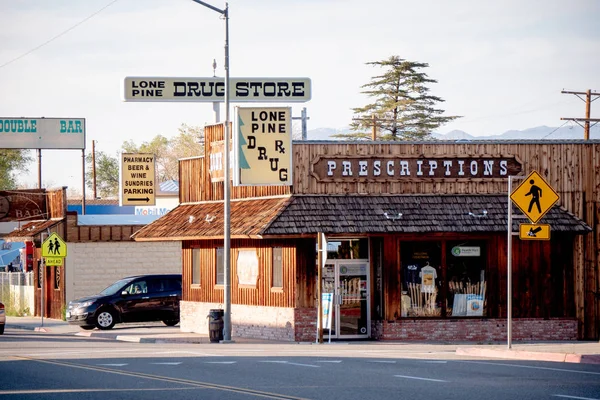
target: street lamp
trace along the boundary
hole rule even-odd
[[[225,8],[222,10],[200,0],[192,0],[195,2],[213,10],[223,15],[225,22],[225,62],[224,66],[225,70],[225,82],[224,89],[225,93],[224,152],[224,254],[224,301],[225,305],[224,316],[224,326],[223,333],[224,341],[231,341],[231,286],[230,253],[230,125],[229,102],[229,40],[228,17],[228,4],[225,2]]]

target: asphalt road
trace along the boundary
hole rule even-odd
[[[487,360],[456,356],[453,352],[429,346],[420,350],[403,346],[368,346],[350,344],[325,346],[266,344],[150,344],[119,342],[104,339],[42,334],[32,332],[8,330],[0,339],[0,399],[169,399],[241,399],[260,398],[283,399],[341,399],[345,400],[392,399],[600,399],[600,365],[518,361]]]

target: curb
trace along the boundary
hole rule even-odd
[[[600,355],[585,355],[570,353],[533,352],[531,351],[509,350],[502,350],[475,348],[460,348],[456,350],[456,355],[461,355],[479,357],[486,357],[507,359],[526,360],[544,361],[573,363],[596,364],[600,364]]]

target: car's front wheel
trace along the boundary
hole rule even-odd
[[[115,315],[113,311],[106,309],[99,311],[96,317],[96,327],[102,330],[107,330],[112,329],[115,324],[116,320],[115,319]]]
[[[162,322],[167,326],[173,326],[177,325],[178,322],[179,324],[179,320],[163,320]]]

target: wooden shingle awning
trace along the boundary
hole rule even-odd
[[[494,233],[507,231],[508,217],[507,195],[401,195],[305,196],[295,196],[286,209],[277,216],[260,235],[264,236],[301,235],[314,234],[321,232],[328,234],[374,234],[397,233]],[[587,224],[565,209],[554,205],[539,223],[550,225],[552,232],[586,233],[592,230]],[[528,223],[527,219],[515,219],[513,221],[513,231],[518,231],[520,223]],[[513,216],[522,213],[513,206]]]
[[[137,241],[167,241],[209,239],[222,239],[224,235],[224,202],[206,202],[180,205],[159,219],[137,231],[132,237]],[[230,200],[230,238],[260,238],[261,233],[272,220],[284,209],[290,200],[289,196],[271,198],[261,198],[242,200]]]
[[[5,239],[15,242],[22,241],[34,241],[36,236],[61,223],[66,219],[64,218],[58,218],[54,219],[35,221],[28,222],[22,226],[18,229],[14,230],[5,236]]]
[[[507,195],[354,195],[350,196],[316,195],[240,200],[231,201],[230,212],[230,238],[255,238],[313,236],[320,232],[338,235],[352,234],[435,233],[493,233],[506,232],[508,220],[507,209]],[[132,236],[137,241],[222,239],[224,235],[223,202],[182,204],[156,221],[146,226]],[[553,233],[562,232],[580,234],[591,232],[591,227],[561,206],[553,206],[541,220],[539,224],[549,224]],[[513,231],[518,231],[520,223],[528,223],[527,219],[513,218]],[[520,211],[513,205],[513,215],[519,215]]]

